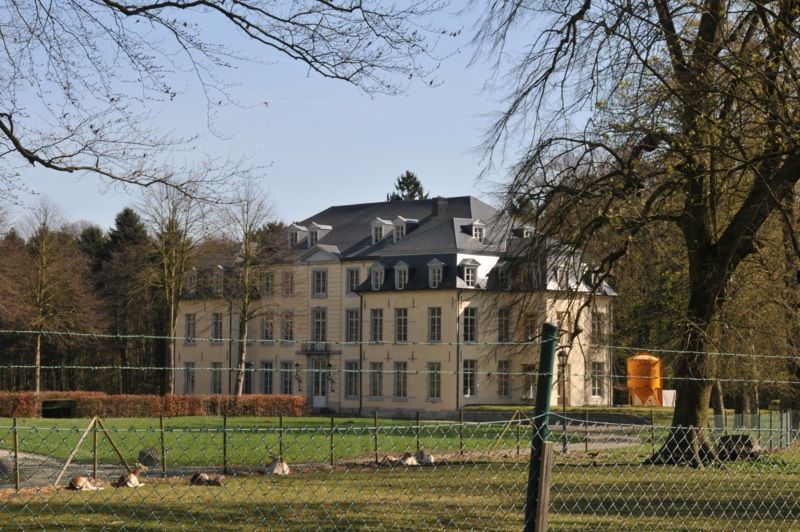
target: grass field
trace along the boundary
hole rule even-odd
[[[230,477],[222,488],[188,487],[184,480],[148,480],[148,484],[136,490],[107,490],[95,492],[52,490],[0,497],[0,523],[21,528],[69,528],[204,529],[270,528],[275,529],[468,529],[519,530],[522,522],[527,464],[523,461],[500,463],[468,463],[444,468],[392,469],[357,468],[349,471],[315,471],[284,477]],[[550,520],[552,529],[705,530],[783,530],[800,528],[800,487],[795,476],[779,471],[766,471],[755,464],[745,468],[698,471],[674,467],[638,467],[625,472],[618,466],[597,466],[588,471],[584,467],[560,465],[554,469]]]
[[[521,454],[516,453],[517,431],[502,424],[465,424],[462,430],[458,423],[422,422],[419,429],[420,447],[446,459],[433,468],[379,468],[367,463],[375,455],[372,419],[335,419],[333,469],[325,465],[330,458],[330,417],[285,418],[284,455],[294,470],[288,478],[247,475],[229,476],[222,488],[188,487],[189,467],[220,469],[223,464],[222,417],[166,419],[165,444],[170,478],[162,478],[159,468],[148,473],[145,486],[136,490],[107,489],[96,492],[75,492],[47,487],[21,490],[0,489],[0,528],[34,528],[231,529],[253,528],[276,529],[464,529],[518,530],[522,524],[528,465],[525,450],[531,437],[530,430],[520,426]],[[702,470],[641,464],[668,435],[668,427],[610,426],[591,433],[588,449],[583,428],[571,427],[569,434],[570,453],[560,454],[560,433],[553,434],[557,450],[550,494],[551,529],[706,530],[775,530],[800,529],[800,447],[794,446],[765,454],[756,461],[730,463]],[[244,472],[278,454],[279,437],[277,418],[228,418],[227,455],[233,470]],[[69,454],[89,421],[26,419],[19,422],[20,450],[52,457],[57,468]],[[108,419],[105,423],[128,461],[133,462],[142,447],[161,447],[157,419]],[[384,421],[379,425],[379,456],[416,449],[417,429],[413,421]],[[101,433],[98,446],[98,462],[111,465],[120,463]],[[86,473],[92,460],[91,433],[76,456]],[[0,418],[0,449],[14,445],[9,420]],[[107,482],[113,475],[108,468],[99,477]],[[485,453],[494,446],[503,453]],[[465,456],[458,455],[463,442]]]

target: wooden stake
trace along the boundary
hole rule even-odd
[[[546,531],[548,528],[549,496],[551,480],[551,474],[554,454],[552,442],[544,442],[539,479],[539,496],[536,502],[536,520],[535,531]]]
[[[166,474],[167,460],[166,453],[165,438],[164,421],[163,414],[160,418],[160,434],[161,454],[161,458],[162,476],[166,478]]]
[[[334,464],[334,434],[335,424],[334,417],[335,416],[331,415],[330,420],[330,465],[333,466]]]
[[[283,460],[284,450],[284,434],[283,415],[282,412],[279,416],[279,459]]]
[[[79,448],[88,435],[89,433],[98,421],[97,416],[94,416],[87,427],[82,434],[77,443],[71,452],[66,461],[63,467],[60,471],[55,480],[52,486],[56,487],[66,471]]]
[[[93,430],[93,468],[92,477],[94,481],[97,481],[98,457],[98,441],[97,424],[95,423]]]
[[[99,417],[97,417],[96,422],[100,427],[102,429],[103,433],[117,455],[128,472],[128,473],[132,473],[132,470],[126,461],[123,455],[114,441],[106,427],[104,425]]]
[[[20,478],[19,455],[19,440],[17,420],[16,415],[13,419],[13,429],[12,427],[14,438],[14,465],[15,487],[16,491],[20,491]]]

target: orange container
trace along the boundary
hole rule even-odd
[[[639,352],[627,360],[627,380],[629,395],[629,404],[633,406],[661,406],[661,392],[662,388],[661,369],[661,363],[659,358],[644,352]]]

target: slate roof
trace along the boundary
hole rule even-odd
[[[401,255],[405,257],[410,255],[452,253],[460,252],[497,255],[500,251],[503,235],[503,224],[499,222],[499,211],[472,196],[419,200],[370,203],[331,207],[308,218],[294,223],[300,226],[310,227],[312,223],[331,226],[332,230],[319,240],[319,245],[336,246],[343,261]],[[394,220],[399,217],[419,220],[408,224],[406,235],[396,243],[389,233],[378,243],[372,244],[371,224],[375,219]],[[487,224],[484,241],[480,242],[473,238],[470,227],[472,222],[479,219]],[[305,239],[297,245],[297,251],[302,252],[307,245]]]

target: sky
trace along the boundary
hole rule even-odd
[[[475,14],[444,15],[434,22],[463,30],[458,38],[445,40],[438,53],[446,56],[436,76],[435,86],[412,82],[403,95],[369,95],[344,82],[324,79],[309,72],[303,66],[280,55],[264,55],[267,64],[243,64],[229,74],[238,86],[232,90],[241,107],[227,107],[209,129],[205,99],[198,85],[187,80],[183,91],[174,102],[154,107],[154,127],[181,136],[199,135],[191,152],[221,159],[243,159],[256,168],[255,178],[272,203],[273,217],[286,222],[303,219],[332,205],[381,201],[393,189],[394,179],[406,170],[414,171],[432,196],[474,195],[492,203],[492,194],[505,176],[498,172],[479,179],[484,155],[479,148],[493,113],[502,109],[503,90],[487,91],[483,87],[492,70],[485,61],[469,66],[474,51],[467,42],[474,34]],[[14,216],[20,220],[29,206],[38,202],[40,195],[55,201],[69,221],[88,221],[106,229],[113,225],[114,216],[124,207],[136,204],[138,190],[111,186],[93,176],[72,176],[36,169],[24,173],[26,184],[34,194],[23,194]],[[213,30],[209,37],[223,40],[229,37],[223,30]]]

